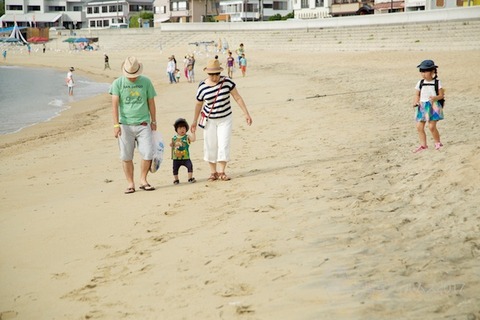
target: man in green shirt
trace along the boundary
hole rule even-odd
[[[125,194],[135,193],[133,156],[136,142],[142,158],[141,164],[140,185],[140,189],[147,191],[152,191],[156,189],[147,182],[147,175],[149,171],[154,151],[152,137],[152,130],[156,130],[156,108],[154,99],[156,92],[150,79],[142,75],[143,65],[134,57],[128,57],[122,65],[123,76],[116,79],[112,84],[109,91],[112,97],[114,137],[118,138],[120,151],[120,157],[123,162],[123,169],[128,183],[128,187]]]

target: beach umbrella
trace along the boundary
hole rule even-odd
[[[65,40],[63,40],[63,42],[74,43],[76,39],[77,38],[68,38]]]
[[[80,42],[88,42],[90,41],[86,38],[83,37],[79,38],[75,39],[74,43],[75,42],[77,43]]]

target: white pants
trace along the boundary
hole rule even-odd
[[[232,115],[227,116],[227,117],[219,119],[209,119],[205,127],[204,132],[204,160],[212,163],[216,163],[220,161],[225,162],[230,161],[230,143],[231,139],[233,118]]]

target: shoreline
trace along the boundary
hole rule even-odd
[[[335,52],[329,53],[257,51],[247,47],[249,63],[245,79],[234,73],[234,80],[253,117],[253,126],[247,127],[234,101],[234,127],[228,172],[232,181],[208,183],[209,169],[203,158],[202,133],[191,147],[195,184],[186,183],[186,172],[180,171],[180,186],[172,183],[171,160],[166,157],[157,173],[148,176],[156,191],[123,195],[125,181],[111,124],[111,108],[108,94],[82,101],[53,120],[14,135],[11,141],[1,140],[0,173],[5,188],[0,191],[1,265],[0,315],[14,319],[52,318],[127,319],[301,319],[424,319],[480,317],[477,270],[480,244],[477,210],[480,205],[480,153],[480,129],[468,115],[477,113],[479,86],[476,65],[480,65],[480,55],[469,55],[469,59],[457,59],[471,52]],[[444,146],[439,152],[430,148],[419,155],[411,152],[418,143],[411,103],[419,73],[415,67],[422,59],[434,59],[447,93],[445,120],[438,124]],[[174,134],[173,123],[180,116],[191,122],[197,85],[184,82],[170,86],[164,71],[169,54],[179,57],[188,52],[173,49],[168,52],[144,51],[137,56],[155,85],[158,129],[167,140]],[[100,53],[74,56],[78,70],[110,81],[119,74],[119,64],[129,52],[110,53],[112,71],[104,72]],[[71,66],[73,54],[56,53],[26,64]],[[197,57],[196,80],[201,80],[207,56]]]

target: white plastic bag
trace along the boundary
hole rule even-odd
[[[161,164],[163,160],[164,150],[164,143],[163,138],[160,132],[156,131],[152,131],[152,138],[154,149],[154,153],[153,158],[150,169],[150,172],[154,173],[159,169]]]

